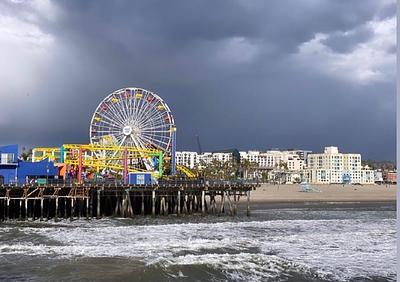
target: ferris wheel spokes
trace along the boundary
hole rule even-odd
[[[118,146],[130,146],[140,148],[156,148],[168,153],[170,151],[172,139],[172,129],[174,126],[174,121],[168,106],[160,97],[152,92],[139,88],[125,88],[116,91],[107,96],[98,106],[92,118],[90,135],[91,139],[91,143],[98,144],[102,143],[107,144],[112,144]]]

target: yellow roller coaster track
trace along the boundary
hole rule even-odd
[[[182,165],[177,165],[176,168],[177,170],[182,172],[183,173],[188,177],[191,178],[195,178],[196,176],[197,175],[188,168]]]
[[[162,177],[162,169],[163,151],[152,149],[141,149],[133,147],[111,146],[84,144],[65,144],[60,147],[45,147],[33,148],[32,161],[39,161],[47,158],[53,161],[75,166],[79,165],[79,152],[82,152],[82,166],[86,167],[90,167],[98,171],[105,169],[109,169],[120,172],[124,171],[123,160],[124,156],[128,160],[158,158],[159,163],[158,170],[153,172],[154,176],[158,177]],[[148,171],[130,163],[127,167],[127,172],[137,172]]]

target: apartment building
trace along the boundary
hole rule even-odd
[[[241,161],[246,160],[257,165],[258,167],[263,168],[272,168],[274,167],[276,162],[274,157],[273,155],[266,152],[254,151],[250,151],[246,152],[240,152]]]
[[[227,162],[232,160],[232,154],[228,153],[211,153],[207,152],[202,154],[198,154],[197,152],[187,151],[177,151],[175,155],[176,157],[176,164],[181,165],[183,165],[191,169],[195,168],[197,166],[201,165],[202,163],[207,164],[211,163],[214,159],[215,160],[223,162]]]
[[[181,165],[183,165],[191,169],[192,169],[198,165],[199,161],[199,156],[197,152],[185,151],[177,151],[175,155],[176,159],[176,164]]]
[[[246,160],[255,165],[255,168],[264,169],[286,169],[292,171],[304,170],[306,163],[296,151],[282,151],[272,150],[263,152],[254,150],[252,151],[240,151],[240,157],[242,162]],[[232,153],[212,153],[208,152],[200,154],[196,152],[186,151],[178,151],[176,154],[176,163],[179,165],[183,165],[189,168],[193,168],[203,163],[207,164],[212,162],[212,160],[217,160],[221,162],[227,162],[232,160]]]
[[[340,183],[349,183],[372,184],[374,183],[374,172],[367,168],[362,168],[361,161],[361,154],[350,154],[340,153],[337,147],[330,146],[332,147],[325,147],[324,153],[308,154],[307,169],[308,181],[311,183],[321,184]]]
[[[294,182],[294,179],[300,178],[316,184],[345,183],[350,183],[371,184],[375,183],[375,173],[367,167],[362,167],[360,154],[343,153],[339,152],[338,147],[325,147],[324,153],[311,153],[310,151],[290,150],[285,151],[271,150],[262,152],[260,151],[240,151],[241,161],[247,160],[254,165],[253,170],[254,177],[260,177],[261,173],[268,171],[286,171],[287,178],[286,182]],[[178,151],[176,154],[176,163],[192,169],[202,164],[207,164],[215,160],[222,162],[227,162],[232,160],[232,153],[212,153],[208,152],[200,154],[196,152],[184,151]],[[303,159],[307,155],[307,160]],[[274,177],[272,172],[271,177]]]

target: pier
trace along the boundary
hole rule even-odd
[[[132,218],[138,216],[166,216],[172,214],[178,216],[194,214],[206,215],[206,214],[235,216],[238,212],[238,202],[244,198],[245,214],[250,215],[250,192],[258,186],[254,184],[240,184],[236,183],[228,184],[171,183],[162,183],[154,185],[91,184],[87,185],[52,185],[0,186],[0,220],[4,221],[11,220],[57,220],[62,218],[72,220],[81,218],[92,219],[99,219],[105,217],[119,217]]]

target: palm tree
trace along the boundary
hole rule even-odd
[[[22,152],[20,156],[22,160],[27,161],[27,160],[31,160],[32,158],[32,150],[31,148],[27,149],[28,148],[24,147],[22,148]]]
[[[243,159],[241,163],[242,169],[243,167],[244,175],[244,179],[247,179],[248,178],[248,174],[251,167],[251,164],[249,160],[245,159]]]
[[[288,169],[288,165],[287,162],[281,161],[279,163],[279,168],[282,169],[287,170]]]

